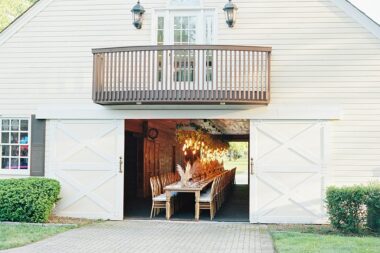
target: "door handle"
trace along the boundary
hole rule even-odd
[[[119,173],[123,173],[123,159],[120,155],[119,160]]]
[[[252,157],[250,160],[250,174],[253,175],[254,175],[254,162]]]

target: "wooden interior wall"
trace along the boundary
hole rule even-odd
[[[173,120],[126,120],[125,127],[127,131],[142,133],[145,137],[144,138],[143,153],[144,151],[143,160],[143,170],[139,179],[137,192],[139,197],[148,197],[151,195],[150,182],[150,177],[174,171],[174,166],[179,163],[181,164],[183,159],[181,148],[176,142],[176,133],[175,133],[177,121]],[[145,135],[146,130],[150,128],[155,128],[159,131],[158,137],[154,140]]]

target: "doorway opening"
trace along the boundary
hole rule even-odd
[[[202,159],[206,156],[200,152],[199,159],[203,167],[215,160],[222,168],[220,175],[236,167],[235,179],[216,212],[213,221],[230,221],[249,222],[249,120],[211,119],[167,119],[153,120],[133,119],[125,121],[124,204],[124,217],[129,218],[150,219],[152,203],[152,191],[149,178],[178,173],[176,169],[178,164],[184,169],[189,161],[189,155],[182,142],[184,138],[179,137],[179,132],[184,129],[188,132],[202,132],[206,137],[220,141],[226,147],[223,152],[219,152],[217,158]],[[178,220],[194,220],[195,194],[182,192],[176,198],[180,204],[174,209],[171,219]],[[200,210],[200,220],[210,220],[209,210]],[[199,178],[194,171],[191,181],[195,183],[199,180],[206,178],[205,174],[199,173]],[[165,208],[159,213],[153,219],[165,219]],[[200,192],[211,191],[212,182]]]

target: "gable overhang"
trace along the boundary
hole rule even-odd
[[[332,4],[333,3],[349,16],[352,18],[379,39],[380,39],[380,25],[378,24],[363,12],[350,2],[347,0],[331,0]]]
[[[40,0],[35,3],[23,13],[23,14],[18,17],[12,22],[1,32],[0,33],[0,46],[3,44],[10,38],[15,34],[24,26],[34,17],[48,6],[53,0]]]

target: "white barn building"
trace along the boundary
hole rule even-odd
[[[176,145],[171,140],[176,123],[204,120],[225,126],[224,133],[233,139],[244,138],[250,143],[249,194],[249,221],[253,223],[322,223],[326,221],[324,194],[327,186],[365,183],[380,179],[380,27],[346,0],[232,0],[238,8],[235,26],[227,26],[223,8],[227,0],[144,0],[140,3],[145,8],[141,30],[132,25],[131,9],[137,2],[129,0],[40,0],[0,34],[0,178],[35,176],[43,176],[59,180],[62,186],[61,199],[55,211],[58,215],[123,220],[125,208],[133,203],[124,200],[129,190],[127,167],[129,153],[127,132],[142,134],[141,160],[146,163],[148,150],[158,157],[156,165],[141,164],[142,187],[136,194],[146,195],[146,176],[170,170],[177,160]],[[162,139],[148,138],[147,130],[157,128]]]

